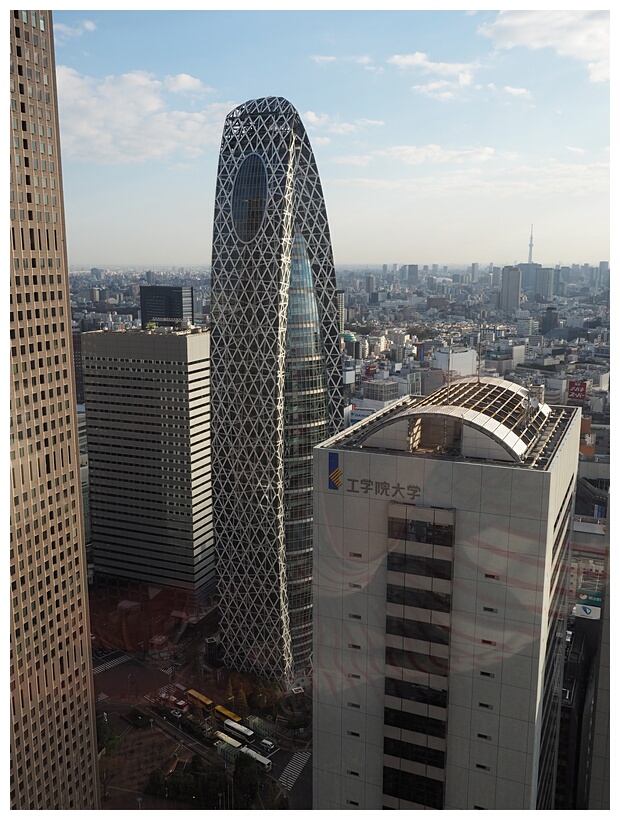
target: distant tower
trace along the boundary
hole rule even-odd
[[[531,232],[529,246],[528,264],[532,265],[533,257],[533,223],[531,226]]]

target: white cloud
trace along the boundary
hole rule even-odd
[[[165,85],[167,89],[174,93],[184,93],[199,94],[213,91],[212,88],[203,85],[199,79],[184,73],[166,77],[165,81]]]
[[[531,93],[527,89],[518,87],[504,86],[503,90],[508,94],[515,97],[526,98],[531,98]]]
[[[369,154],[367,155],[349,155],[336,157],[332,159],[333,163],[341,165],[368,166],[373,160],[373,156]]]
[[[469,149],[446,149],[434,144],[423,146],[408,145],[396,146],[374,152],[376,156],[386,157],[398,160],[407,165],[417,165],[433,163],[449,163],[484,162],[492,158],[494,151],[491,147],[485,147]]]
[[[53,24],[55,41],[59,44],[75,38],[80,37],[87,32],[92,32],[96,30],[96,24],[90,20],[83,20],[78,25],[70,26],[59,22]]]
[[[301,115],[303,122],[307,125],[311,127],[321,127],[325,125],[329,122],[329,116],[323,113],[319,114],[313,111],[309,110]]]
[[[468,149],[446,149],[434,144],[422,146],[408,145],[394,146],[361,155],[348,155],[335,158],[334,162],[341,164],[367,166],[372,162],[383,159],[390,159],[408,165],[451,164],[477,163],[485,162],[494,156],[494,149],[487,147]]]
[[[585,153],[585,149],[578,147],[569,146],[565,146],[565,150],[570,151],[568,152],[579,154],[583,154]]]
[[[332,142],[331,138],[327,137],[315,136],[317,137],[313,137],[312,142],[315,145],[328,145]]]
[[[385,121],[361,118],[356,120],[356,124],[361,127],[368,125],[372,126],[376,125],[379,126],[383,126]]]
[[[219,145],[224,118],[236,104],[227,102],[208,105],[196,111],[172,110],[168,103],[168,90],[195,90],[195,79],[183,74],[161,81],[147,71],[136,71],[101,79],[82,75],[67,66],[58,66],[57,71],[63,152],[77,160],[103,164],[118,164],[148,161],[154,159],[176,162],[200,156],[207,145]],[[132,100],[131,106],[119,105],[119,100]]]
[[[609,80],[610,16],[608,11],[502,11],[493,23],[484,24],[477,29],[479,33],[492,40],[496,47],[508,49],[516,47],[523,47],[532,49],[551,48],[563,57],[571,57],[587,64],[591,82],[603,82]]]
[[[420,94],[437,99],[449,100],[455,98],[455,84],[444,80],[439,80],[423,85],[416,85],[412,86],[412,90]]]
[[[422,194],[427,202],[431,200],[457,196],[478,197],[480,201],[486,198],[497,208],[502,201],[513,207],[520,201],[530,202],[559,197],[585,198],[589,196],[607,196],[609,189],[609,165],[605,163],[585,164],[581,165],[555,162],[551,160],[537,165],[513,165],[500,171],[476,167],[451,170],[447,173],[428,173],[414,178],[401,176],[396,180],[383,177],[378,179],[365,177],[337,179],[330,179],[330,186],[394,190],[399,191],[403,197],[414,194],[418,201]]]
[[[462,63],[432,62],[426,53],[416,52],[411,54],[401,55],[394,55],[388,59],[388,63],[395,65],[401,69],[414,69],[425,75],[434,75],[438,78],[429,82],[412,86],[414,92],[439,100],[452,100],[464,89],[472,86],[474,71],[477,67],[477,63]]]
[[[347,122],[341,121],[337,118],[324,113],[319,114],[310,110],[301,115],[303,123],[310,128],[314,129],[321,128],[332,134],[349,134],[354,133],[368,126],[381,126],[385,123],[383,121],[364,118],[360,118],[352,122]]]
[[[333,55],[312,55],[311,58],[314,62],[320,65],[337,62],[335,61],[353,63],[363,66],[367,71],[375,71],[381,73],[382,69],[375,66],[371,57],[367,55],[355,56],[343,56],[337,57]]]
[[[455,78],[456,83],[460,86],[466,86],[471,84],[474,70],[478,66],[474,63],[458,63],[436,62],[431,61],[426,53],[420,52],[416,52],[412,54],[402,55],[394,55],[388,59],[388,62],[402,69],[411,68],[418,69],[427,74],[435,74],[441,77],[446,77]]]

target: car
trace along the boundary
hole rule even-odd
[[[261,740],[261,745],[264,749],[268,751],[272,751],[275,747],[274,743],[270,740],[266,739],[262,739],[264,740]]]
[[[175,709],[171,711],[172,716],[178,719],[180,719],[182,716],[182,712],[177,709]]]

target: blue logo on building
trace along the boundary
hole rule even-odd
[[[339,467],[339,457],[338,453],[329,452],[328,456],[329,460],[328,465],[329,472],[328,477],[329,478],[328,485],[330,490],[338,490],[342,485],[342,472]]]

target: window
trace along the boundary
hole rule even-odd
[[[385,657],[385,661],[388,665],[404,669],[409,669],[442,676],[447,678],[449,666],[448,659],[424,654],[412,651],[403,650],[390,647],[386,647]]]
[[[404,699],[437,706],[444,708],[447,706],[447,692],[446,690],[386,677],[385,680],[385,694]]]
[[[399,552],[390,552],[387,558],[387,566],[388,570],[448,580],[451,578],[452,563],[449,561],[427,557],[411,555],[407,555]]]
[[[445,738],[446,725],[445,721],[402,711],[386,707],[384,710],[384,724],[440,738]]]
[[[413,802],[436,809],[443,809],[444,795],[444,786],[443,782],[435,779],[418,775],[412,777],[410,773],[384,766],[383,773],[383,793],[398,798]]]
[[[450,612],[450,595],[446,593],[433,592],[428,590],[423,590],[392,584],[387,584],[387,601],[390,603],[403,604],[407,606],[415,607],[443,612]]]
[[[397,757],[432,766],[439,768],[445,768],[445,752],[443,751],[387,737],[384,740],[384,753]]]

